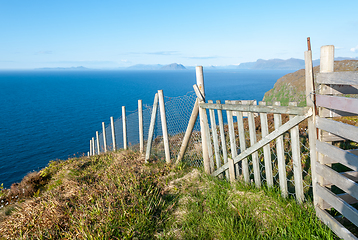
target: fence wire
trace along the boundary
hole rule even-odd
[[[190,92],[185,95],[177,97],[164,97],[168,133],[171,159],[175,161],[178,155],[187,126],[196,100],[196,96],[194,92]],[[199,121],[199,117],[196,122],[185,154],[182,161],[189,165],[198,167],[203,166],[202,147]],[[303,188],[306,196],[310,196],[312,192],[308,138],[306,130],[301,127],[300,131],[300,149],[302,168]],[[162,127],[159,106],[156,115],[155,125],[150,158],[153,159],[165,161],[164,144],[162,134]],[[135,150],[139,150],[139,135],[138,110],[126,113],[127,137],[128,148]],[[289,195],[295,195],[295,183],[293,171],[292,153],[291,146],[290,133],[286,132],[283,136],[284,142],[284,154],[286,165],[286,171],[288,190]],[[270,148],[273,176],[275,185],[279,185],[278,162],[276,148],[276,140],[270,141]],[[145,152],[148,135],[153,106],[146,104],[143,108],[144,150]],[[123,148],[123,127],[122,116],[114,121],[115,136],[117,149]],[[263,149],[261,148],[258,152],[260,167],[260,175],[262,183],[266,183],[266,175],[265,171]],[[105,130],[107,146],[107,150],[113,150],[113,145],[111,127],[109,123]],[[229,156],[231,156],[229,135],[227,125],[224,126],[224,132]],[[248,159],[250,178],[252,182],[254,178],[252,157],[249,155]],[[257,141],[261,139],[261,127],[257,117],[256,117]],[[102,131],[99,136],[100,147],[101,153],[105,149]],[[237,126],[234,116],[236,141],[237,145],[239,143]],[[227,124],[226,111],[223,111],[224,123]],[[246,146],[250,146],[249,136],[247,132]],[[220,146],[220,160],[223,164],[222,148]],[[215,113],[215,122],[218,123],[218,117]],[[246,122],[245,131],[249,130]],[[214,148],[212,148],[212,156],[214,156]],[[270,131],[272,131],[273,124],[271,123]],[[219,127],[217,126],[218,137],[219,135]],[[239,165],[239,172],[243,171]],[[236,147],[240,152],[240,146]],[[209,119],[209,112],[206,113]],[[211,136],[213,131],[210,131]],[[208,121],[210,126],[210,119]]]

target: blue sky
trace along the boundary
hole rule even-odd
[[[23,69],[43,67],[60,67],[83,66],[93,68],[109,68],[124,67],[136,64],[168,64],[176,62],[185,65],[227,65],[263,59],[282,58],[303,58],[303,52],[307,49],[306,38],[311,37],[314,59],[319,58],[319,48],[323,45],[335,45],[336,49],[335,55],[343,57],[358,57],[358,0],[324,1],[305,0],[295,1],[263,1],[259,0],[243,1],[239,0],[233,1],[141,1],[133,0],[129,1],[55,0],[0,0],[0,69]]]

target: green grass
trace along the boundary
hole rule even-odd
[[[279,192],[274,189],[269,190],[265,188],[259,189],[238,183],[231,184],[224,180],[206,175],[200,170],[183,165],[177,166],[166,165],[162,161],[145,164],[140,154],[128,150],[99,156],[75,158],[64,161],[55,161],[37,174],[32,174],[33,179],[44,178],[43,185],[39,186],[31,197],[23,197],[19,202],[11,204],[0,215],[0,239],[336,239],[335,235],[317,219],[310,203],[299,205],[292,199],[282,199]]]

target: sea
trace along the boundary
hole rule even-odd
[[[89,151],[89,141],[95,131],[100,129],[103,121],[108,124],[110,117],[119,118],[121,114],[121,106],[126,106],[127,111],[136,111],[138,99],[142,99],[143,104],[152,105],[155,93],[159,90],[163,90],[165,96],[175,97],[184,95],[193,90],[193,86],[196,82],[196,75],[194,70],[166,71],[160,70],[142,71],[89,70],[85,71],[47,70],[0,71],[0,184],[9,189],[12,183],[19,182],[24,176],[33,171],[38,171],[46,166],[52,160],[64,159],[85,154]],[[217,100],[256,100],[261,101],[265,93],[270,90],[278,79],[294,70],[237,70],[233,69],[217,70],[208,70],[204,69],[204,82],[206,94],[206,99]]]

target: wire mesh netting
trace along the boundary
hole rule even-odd
[[[167,127],[169,138],[170,153],[172,161],[178,156],[183,137],[185,132],[195,103],[196,97],[195,92],[190,92],[185,95],[177,97],[164,97]],[[202,164],[201,141],[199,120],[197,120],[185,155],[182,161],[194,166],[201,166]],[[154,133],[151,151],[150,159],[157,159],[165,161],[164,143],[162,135],[162,126],[159,106],[156,113],[155,122]],[[138,110],[126,113],[126,117],[127,139],[128,147],[134,150],[139,150],[139,123]],[[143,106],[143,121],[144,147],[146,150],[146,144],[148,140],[148,135],[153,107],[154,106]],[[116,150],[124,147],[123,140],[123,119],[120,117],[114,121]],[[113,142],[111,126],[110,124],[106,127],[105,136],[108,150],[113,150]],[[104,141],[103,132],[99,133],[100,152],[104,152]],[[96,145],[95,147],[95,152],[98,152]]]
[[[165,97],[164,100],[171,159],[173,163],[178,155],[182,142],[196,99],[194,92],[190,92],[185,95],[177,97]],[[305,124],[300,124],[300,153],[302,168],[303,189],[306,196],[311,195],[312,191],[308,138]],[[199,117],[196,122],[185,154],[182,161],[191,166],[203,166],[202,148]],[[158,107],[155,119],[155,124],[152,144],[150,158],[165,161],[165,155],[160,112]],[[293,171],[293,167],[291,141],[290,133],[286,132],[283,136],[284,153],[284,157],[286,165],[286,172],[288,192],[291,195],[295,195],[295,181]],[[139,122],[138,111],[126,112],[127,141],[128,147],[134,150],[139,150]],[[270,149],[274,184],[279,186],[278,156],[277,158],[276,139],[270,142]],[[146,146],[153,107],[146,105],[143,109],[144,151]],[[114,121],[115,137],[117,149],[123,148],[123,125],[122,116]],[[266,176],[263,149],[261,148],[258,153],[261,182],[266,183]],[[231,156],[229,135],[227,124],[226,111],[223,109],[224,129],[225,141],[229,157]],[[113,141],[110,123],[105,130],[105,134],[108,150],[113,150]],[[255,117],[255,125],[257,141],[261,140],[261,129],[260,118],[259,115]],[[246,147],[250,146],[249,132],[247,118],[244,118],[245,139]],[[249,172],[252,183],[254,178],[252,155],[248,157]],[[239,137],[236,117],[234,117],[234,126],[238,153],[240,151],[239,142]],[[269,132],[274,131],[273,116],[269,114],[268,118]],[[99,138],[100,152],[104,152],[104,141],[103,132],[101,132]],[[222,148],[220,145],[219,160],[223,165],[224,163]],[[288,116],[282,114],[283,124],[288,121]],[[212,148],[211,156],[216,163],[214,151],[214,147]],[[237,167],[239,173],[242,173],[241,163]],[[210,127],[210,116],[207,109],[208,122]],[[218,136],[220,136],[220,131],[218,125],[216,128]],[[218,117],[215,113],[215,123],[218,123]],[[211,128],[211,139],[213,139]],[[221,145],[221,140],[218,144]]]

